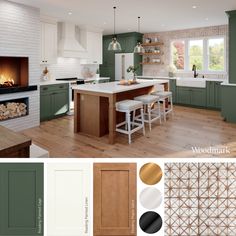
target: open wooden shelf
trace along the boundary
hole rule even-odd
[[[142,62],[139,64],[146,65],[159,65],[163,63],[161,62]]]
[[[161,46],[165,44],[161,42],[153,42],[151,43],[144,43],[141,45],[145,47],[146,46]]]

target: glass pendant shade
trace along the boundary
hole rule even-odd
[[[122,50],[121,47],[120,43],[118,42],[115,34],[116,30],[115,32],[116,20],[116,7],[113,7],[114,11],[114,36],[113,34],[112,42],[109,44],[108,49],[110,51],[118,51]]]
[[[145,50],[142,45],[140,41],[139,41],[135,47],[134,49],[134,53],[145,53]],[[138,31],[140,34],[140,18],[142,17],[138,17]]]
[[[113,38],[108,47],[108,50],[113,51],[111,50],[116,51],[122,50],[121,47],[120,43],[118,42],[116,38]]]
[[[144,53],[145,51],[145,50],[142,46],[140,42],[139,41],[134,49],[134,53]]]

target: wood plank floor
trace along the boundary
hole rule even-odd
[[[223,121],[220,115],[220,112],[176,106],[174,116],[161,125],[157,122],[150,133],[146,128],[146,137],[139,133],[135,133],[132,137],[133,144],[128,146],[127,135],[117,134],[117,141],[115,145],[109,145],[107,136],[100,138],[95,138],[80,134],[73,134],[73,116],[67,116],[51,121],[41,123],[40,127],[32,128],[21,132],[34,140],[32,141],[37,145],[48,150],[51,157],[94,157],[98,158],[121,157],[172,157],[170,158],[181,157],[236,157],[236,124],[230,124]],[[205,153],[197,154],[192,151],[192,147],[209,148],[226,148],[231,153],[211,154]],[[219,149],[223,151],[224,149]]]

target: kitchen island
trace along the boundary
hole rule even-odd
[[[129,85],[119,85],[119,81],[101,84],[94,84],[76,85],[72,87],[74,90],[74,132],[76,133],[80,132],[94,136],[99,137],[109,134],[109,143],[114,145],[116,134],[116,124],[123,120],[124,118],[123,114],[116,112],[116,102],[121,101],[127,99],[133,99],[134,97],[150,93],[154,90],[155,86],[162,85],[164,86],[164,90],[169,90],[169,80],[136,80],[139,82],[137,84]]]

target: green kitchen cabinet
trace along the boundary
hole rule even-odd
[[[66,83],[65,84],[45,85],[41,86],[40,89],[40,121],[43,121],[53,119],[59,116],[65,115],[69,110],[69,85],[70,84]]]
[[[34,236],[43,235],[43,164],[39,163],[1,163],[0,166],[0,230],[0,236],[17,236],[21,235],[28,236]]]
[[[143,35],[141,33],[133,32],[131,33],[127,33],[117,34],[117,39],[118,41],[121,45],[122,50],[120,51],[108,51],[108,47],[110,43],[112,40],[112,35],[109,35],[103,36],[103,63],[100,67],[100,73],[101,77],[110,77],[112,82],[113,81],[115,80],[115,54],[118,53],[133,53],[135,47],[137,43],[137,41],[142,41],[142,39]],[[140,64],[141,60],[142,62],[142,58],[143,57],[138,54],[134,54],[134,64],[136,65],[140,65],[140,66],[137,72],[137,76],[142,74],[142,67]]]
[[[180,104],[191,105],[191,90],[189,88],[185,87],[177,87],[177,103]]]
[[[200,107],[205,107],[206,105],[206,90],[203,88],[185,87],[177,86],[177,99],[176,99],[178,104],[193,106]]]
[[[228,84],[230,85],[221,85],[221,92],[222,98],[221,111],[222,117],[228,122],[236,123],[236,111],[234,102],[236,101],[236,85],[232,85]]]
[[[207,81],[206,87],[207,93],[207,106],[208,108],[217,109],[219,110],[221,107],[221,83],[223,82],[213,81]]]
[[[169,82],[169,89],[172,93],[173,104],[174,103],[176,103],[176,80],[174,79],[170,79]]]
[[[190,89],[191,91],[191,105],[193,106],[202,107],[206,107],[206,90],[203,88],[194,88]]]
[[[236,84],[236,68],[235,64],[236,58],[236,21],[236,10],[231,10],[233,11],[228,11],[226,12],[228,16],[229,20],[228,28],[229,34],[229,50],[228,48],[229,58],[228,60],[229,64],[229,83],[233,83]]]

